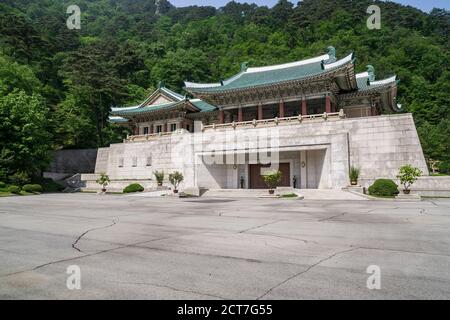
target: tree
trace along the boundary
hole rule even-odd
[[[178,188],[180,184],[184,179],[184,177],[181,172],[176,171],[173,173],[169,174],[169,180],[173,186],[174,188],[174,193],[176,193],[178,192]]]
[[[282,177],[282,172],[278,170],[268,171],[263,177],[264,181],[269,189],[269,193],[272,194],[274,193],[274,189],[280,184]]]
[[[40,171],[45,169],[49,163],[52,149],[51,135],[48,130],[49,126],[48,120],[49,116],[48,110],[42,97],[36,94],[28,95],[22,90],[16,90],[11,93],[0,98],[0,170],[3,175],[12,176],[14,173],[23,172],[29,175],[35,175]]]
[[[407,194],[409,193],[409,189],[413,183],[417,181],[418,178],[422,175],[422,171],[420,169],[413,167],[412,166],[408,164],[409,165],[402,166],[399,171],[399,175],[396,177],[400,179],[400,183],[403,184],[404,188],[404,193]]]

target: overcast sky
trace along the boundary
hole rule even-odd
[[[440,8],[444,8],[450,10],[450,0],[394,0],[394,2],[400,3],[406,5],[410,5],[418,8],[424,11],[428,12],[435,7]],[[168,0],[173,4],[179,7],[193,5],[208,5],[218,7],[224,6],[224,5],[232,0]],[[259,5],[266,5],[271,7],[279,1],[277,0],[237,0],[237,2],[242,2],[255,3]],[[289,0],[293,3],[296,4],[299,0]]]

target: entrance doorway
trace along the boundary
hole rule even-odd
[[[267,186],[264,181],[261,174],[263,170],[264,173],[264,168],[270,168],[270,165],[253,164],[249,166],[249,183],[250,181],[249,189],[267,189]],[[279,163],[279,169],[282,173],[282,179],[280,185],[282,187],[290,187],[290,163]]]

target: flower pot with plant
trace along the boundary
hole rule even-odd
[[[156,171],[153,173],[156,179],[158,187],[161,187],[163,185],[164,177],[165,176],[164,171]]]
[[[356,186],[358,184],[358,180],[360,173],[360,169],[356,167],[352,166],[351,166],[349,174],[350,182],[352,186]]]
[[[177,171],[176,171],[171,174],[169,174],[169,180],[173,186],[173,191],[176,195],[178,192],[178,188],[180,184],[184,179],[184,178],[183,174]]]
[[[415,183],[422,174],[421,170],[408,164],[409,165],[402,166],[399,171],[399,173],[397,177],[400,181],[400,182],[403,186],[403,193],[406,194],[410,194],[410,189],[411,185]]]
[[[102,186],[102,190],[101,188],[102,193],[106,193],[107,189],[106,188],[109,184],[110,183],[110,179],[108,175],[105,173],[101,173],[99,179],[96,180],[96,182]]]
[[[275,193],[275,188],[277,188],[281,182],[282,176],[282,172],[278,170],[274,170],[266,173],[263,177],[265,184],[268,186],[269,190],[269,194],[272,195]]]

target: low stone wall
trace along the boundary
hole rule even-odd
[[[122,192],[124,188],[131,184],[136,183],[140,184],[144,187],[145,191],[150,191],[156,189],[157,185],[156,181],[147,179],[121,179],[119,180],[111,180],[111,181],[107,188],[108,192]],[[83,191],[90,192],[96,192],[100,191],[101,187],[96,181],[100,176],[99,174],[81,174],[81,180],[85,182],[86,186],[83,189]],[[163,185],[168,185],[168,182]]]
[[[415,182],[411,188],[411,192],[422,196],[437,197],[450,197],[450,176],[422,176]],[[375,181],[372,179],[361,179],[359,182],[362,186],[367,188]],[[399,185],[399,189],[401,190],[400,181],[396,179],[392,179]]]
[[[52,160],[48,168],[44,173],[44,177],[59,181],[78,173],[94,173],[96,165],[97,157],[97,149],[80,149],[76,150],[63,150],[55,151],[53,155]]]

